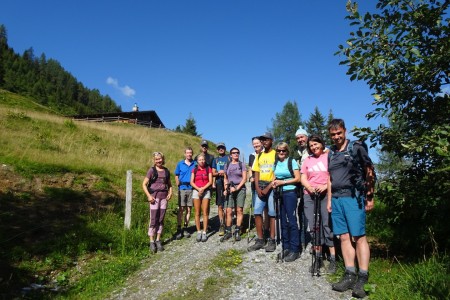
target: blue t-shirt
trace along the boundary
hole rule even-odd
[[[191,174],[196,164],[195,161],[191,161],[191,165],[187,165],[184,160],[183,160],[178,163],[174,172],[176,176],[178,176],[180,184],[179,189],[182,190],[190,190],[193,188],[190,184]]]
[[[286,158],[282,161],[278,161],[275,168],[274,173],[275,177],[280,180],[289,179],[293,179],[288,167],[288,162],[289,160],[290,159]],[[283,191],[290,191],[295,189],[296,185],[292,184],[288,184],[283,186]],[[298,162],[294,159],[292,159],[292,169],[295,170],[299,170]]]
[[[224,167],[227,162],[231,160],[230,159],[229,155],[226,155],[222,156],[221,158],[221,156],[214,158],[212,165],[212,168],[217,170],[218,171],[224,170]],[[219,176],[215,179],[217,180],[221,180],[223,179],[222,175],[220,178]]]

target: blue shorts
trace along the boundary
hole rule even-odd
[[[273,194],[273,190],[271,190],[269,194],[263,197],[261,201],[257,193],[256,194],[254,208],[254,214],[257,215],[262,215],[265,207],[268,206],[268,214],[271,218],[276,216],[274,204]]]
[[[350,235],[356,237],[365,235],[366,212],[364,202],[362,197],[356,197],[356,198],[348,196],[349,197],[332,197],[332,211],[331,215],[332,219],[333,233],[336,235],[341,235],[346,233],[350,233]]]

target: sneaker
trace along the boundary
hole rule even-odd
[[[292,262],[299,258],[299,253],[297,252],[289,252],[287,256],[284,257],[284,261],[287,262]]]
[[[330,262],[328,268],[328,272],[329,274],[333,274],[336,273],[336,261],[334,260],[330,260]]]
[[[183,236],[181,230],[177,231],[177,232],[175,236],[175,239],[178,240],[182,239]]]
[[[201,240],[202,242],[206,242],[208,238],[206,232],[203,232],[201,236]]]
[[[276,243],[274,239],[269,238],[267,241],[267,245],[265,247],[265,251],[268,252],[274,252],[276,248]]]
[[[219,236],[223,236],[225,232],[225,228],[223,224],[221,224],[219,230]]]
[[[343,292],[349,289],[353,289],[354,285],[355,287],[356,279],[356,274],[348,271],[347,270],[339,282],[332,284],[332,289],[341,292]]]
[[[220,242],[223,242],[229,239],[233,236],[231,232],[227,231],[226,231],[222,238],[220,238]]]
[[[250,252],[251,251],[255,251],[263,248],[264,246],[264,240],[262,239],[256,238],[255,241],[255,243],[251,246],[246,249]]]
[[[240,241],[241,239],[240,233],[237,229],[234,234],[235,241]]]
[[[202,232],[201,231],[197,232],[197,234],[196,241],[199,242],[202,240]]]
[[[191,235],[186,228],[183,230],[183,236],[186,238],[190,238],[191,236]]]
[[[161,252],[165,250],[163,246],[162,245],[161,241],[156,241],[156,247],[158,252]]]
[[[150,247],[149,247],[151,252],[154,253],[156,253],[157,249],[155,242],[150,242]]]
[[[364,289],[364,285],[368,282],[368,274],[364,274],[363,276],[360,272],[360,274],[358,274],[358,278],[353,288],[352,295],[352,297],[359,298],[363,298],[367,295]]]

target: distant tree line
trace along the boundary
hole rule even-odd
[[[7,35],[7,31],[4,25],[0,24],[0,88],[16,93],[29,96],[33,98],[39,103],[63,114],[69,115],[84,114],[107,112],[120,112],[121,108],[108,96],[102,96],[97,89],[89,90],[72,75],[61,66],[59,62],[53,59],[47,59],[43,52],[39,57],[35,57],[33,48],[30,48],[21,55],[15,53],[13,49],[8,46]]]
[[[275,118],[272,119],[272,128],[268,129],[274,134],[274,143],[282,142],[283,141],[289,144],[290,149],[295,149],[297,143],[295,134],[300,125],[307,131],[309,135],[316,134],[322,137],[327,145],[332,145],[332,142],[328,134],[327,125],[334,117],[331,109],[326,117],[322,114],[317,106],[315,107],[314,112],[311,113],[307,121],[303,121],[296,101],[287,101],[281,113],[276,113]]]

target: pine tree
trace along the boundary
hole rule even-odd
[[[289,144],[290,149],[294,149],[297,144],[295,137],[295,133],[299,126],[302,125],[301,118],[296,101],[288,101],[284,106],[281,113],[276,113],[275,117],[272,121],[272,131],[274,138],[274,147],[279,142],[283,141]]]

